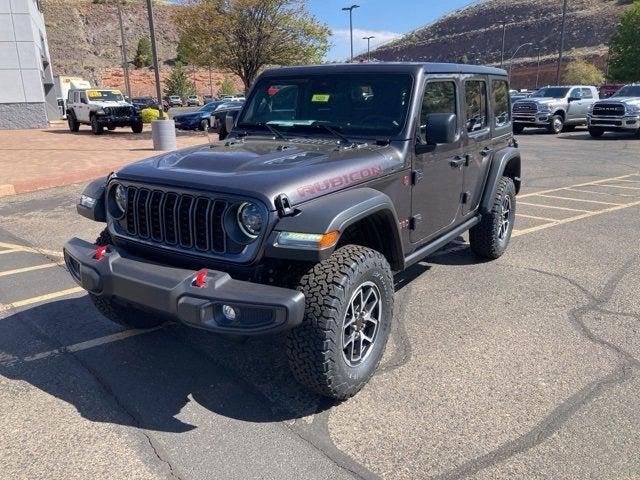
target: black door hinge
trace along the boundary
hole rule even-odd
[[[417,225],[422,222],[422,214],[418,214],[411,217],[410,220],[409,228],[412,230],[416,230],[417,229]]]
[[[291,215],[295,213],[295,209],[291,208],[290,202],[286,194],[281,194],[276,197],[274,202],[279,216],[283,217]]]
[[[461,200],[462,204],[468,204],[471,198],[471,193],[467,191],[462,193],[462,197]]]
[[[412,185],[415,185],[423,179],[424,175],[422,170],[420,169],[418,170],[416,170],[412,171]]]

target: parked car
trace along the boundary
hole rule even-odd
[[[183,102],[181,97],[177,95],[173,95],[168,97],[168,101],[170,106],[172,107],[183,106]]]
[[[227,140],[176,151],[127,165],[113,175],[92,182],[84,191],[77,209],[81,215],[106,225],[95,244],[75,237],[64,245],[64,258],[71,276],[83,287],[98,310],[110,320],[130,328],[151,328],[171,317],[194,327],[232,336],[284,335],[292,376],[315,392],[336,399],[345,399],[357,393],[373,375],[383,355],[392,327],[394,308],[394,273],[403,271],[469,230],[470,249],[481,259],[496,259],[506,251],[516,219],[516,198],[521,182],[521,156],[512,135],[506,70],[470,65],[399,63],[375,63],[292,67],[266,70],[258,79]]]
[[[206,104],[211,102],[215,100],[213,96],[211,95],[204,95],[203,98],[203,103]]]
[[[148,108],[158,109],[159,105],[157,101],[154,97],[148,96],[141,97],[135,97],[132,99],[132,103],[138,110],[142,110]],[[164,105],[163,101],[163,110],[166,111],[168,110],[168,105]]]
[[[234,119],[243,107],[243,102],[237,101],[224,103],[211,113],[210,126],[211,130],[217,132],[220,140],[224,140],[228,135],[230,131],[227,126],[227,117],[230,116]]]
[[[210,119],[211,113],[226,102],[222,101],[216,101],[204,105],[197,110],[192,112],[183,113],[175,115],[173,118],[176,128],[184,130],[206,130],[211,124]]]
[[[189,95],[187,98],[187,106],[200,106],[201,104],[198,95]]]
[[[599,87],[599,95],[601,99],[608,98],[615,94],[618,90],[624,86],[624,84],[604,84]]]
[[[526,99],[516,101],[512,106],[513,118],[513,129],[516,134],[522,133],[526,127],[545,127],[549,133],[558,133],[573,130],[577,125],[587,125],[588,108],[600,98],[597,89],[592,86],[549,86],[540,89]]]
[[[595,138],[601,137],[605,132],[610,131],[634,133],[640,139],[640,84],[631,84],[622,87],[613,95],[607,99],[596,102],[592,105],[589,111],[588,122],[588,127],[590,135]]]
[[[141,133],[143,129],[143,124],[138,110],[130,103],[126,102],[120,90],[106,89],[69,89],[67,103],[67,120],[70,131],[77,132],[81,124],[90,125],[93,133],[97,135],[102,134],[105,127],[112,131],[118,127],[130,127],[134,133]]]

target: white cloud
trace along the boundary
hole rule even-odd
[[[401,37],[402,33],[382,30],[371,30],[355,28],[353,29],[354,55],[365,53],[367,48],[367,41],[362,38],[372,36],[376,38],[371,39],[371,51],[378,46]],[[350,30],[347,28],[333,29],[331,41],[333,45],[328,55],[328,60],[345,60],[349,58],[350,54]]]

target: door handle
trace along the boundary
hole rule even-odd
[[[480,154],[484,157],[488,156],[492,151],[493,150],[488,147],[484,147],[480,152]]]
[[[450,165],[454,168],[459,168],[463,166],[466,162],[466,156],[459,156],[459,155],[450,160]]]

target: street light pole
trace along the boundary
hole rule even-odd
[[[122,15],[121,8],[121,4],[120,0],[116,0],[117,7],[117,11],[118,15],[120,32],[121,36],[121,45],[123,61],[124,80],[125,84],[125,90],[128,97],[131,98],[131,88],[130,83],[128,62],[127,55],[127,48],[125,38]]]
[[[536,75],[535,88],[538,89],[539,82],[540,64],[540,47],[538,47],[537,50],[537,66]]]
[[[366,37],[362,37],[363,40],[367,40],[367,60],[369,63],[371,59],[370,54],[370,40],[376,37],[374,36],[370,36]]]
[[[510,59],[509,62],[509,77],[511,77],[513,62],[512,62],[515,57],[517,53],[522,47],[534,45],[530,42],[527,43],[525,43],[517,47]]]
[[[501,53],[500,68],[504,67],[503,66],[505,49],[506,31],[506,23],[502,22],[502,42]]]
[[[353,62],[353,26],[352,17],[353,11],[355,8],[359,8],[359,5],[354,4],[349,7],[345,7],[341,9],[344,11],[349,11],[349,15],[350,35],[350,61]]]
[[[556,85],[560,85],[560,75],[563,57],[565,34],[566,15],[567,9],[567,0],[563,0],[563,5],[562,17],[561,26],[561,35],[557,67],[556,78]]]
[[[162,96],[160,78],[157,54],[153,13],[153,6],[152,4],[153,0],[147,0],[147,5],[149,21],[150,37],[152,52],[152,57],[155,73],[156,91],[158,103],[159,116],[160,120],[164,118],[164,112],[162,106]]]

